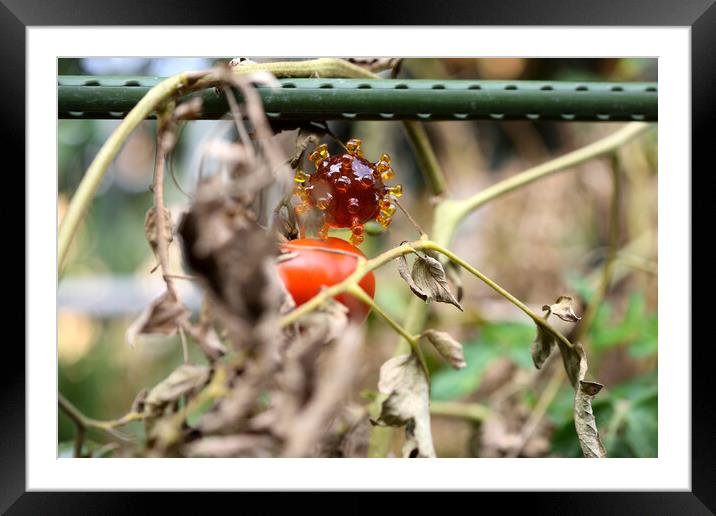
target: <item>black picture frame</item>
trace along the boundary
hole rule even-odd
[[[25,154],[17,151],[25,142],[25,74],[26,56],[25,31],[28,26],[60,25],[280,25],[317,24],[316,10],[321,8],[326,17],[341,25],[347,20],[360,25],[457,25],[644,26],[682,26],[691,28],[692,116],[692,170],[710,171],[713,167],[712,153],[716,106],[716,0],[623,0],[617,1],[561,0],[524,0],[427,2],[418,9],[413,1],[361,2],[356,10],[353,4],[323,6],[315,3],[300,9],[276,8],[266,3],[221,2],[211,4],[169,0],[158,1],[126,0],[112,3],[95,0],[0,0],[0,61],[3,73],[0,102],[5,123],[0,125],[0,141],[5,149],[15,149],[15,171],[25,168]],[[617,492],[496,494],[476,493],[483,508],[491,501],[498,503],[501,512],[524,504],[533,512],[584,514],[713,514],[716,509],[716,468],[714,418],[716,411],[711,394],[708,353],[713,343],[692,346],[692,492]],[[6,364],[0,397],[0,512],[11,514],[98,513],[130,512],[147,506],[146,496],[129,496],[125,493],[26,492],[25,399],[25,350],[15,341],[15,346],[4,345],[3,356]],[[362,495],[356,504],[349,504],[351,512],[376,509],[375,502],[364,502]],[[16,231],[14,242],[26,241],[24,230],[16,221],[8,231]],[[183,496],[164,496],[162,502],[179,501],[187,513],[191,509]],[[688,348],[692,330],[685,327],[683,343],[670,343]],[[212,505],[226,501],[230,495],[213,495]],[[401,510],[406,511],[410,502],[402,497]],[[421,496],[412,496],[411,501],[420,503]],[[243,500],[256,499],[242,494]]]

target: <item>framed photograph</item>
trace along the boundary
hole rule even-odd
[[[704,0],[678,10],[630,2],[614,10],[579,4],[536,9],[523,1],[423,13],[404,25],[263,27],[251,23],[298,23],[267,15],[250,19],[221,5],[216,12],[91,4],[81,10],[6,2],[0,8],[7,85],[3,99],[8,150],[26,144],[26,348],[17,354],[4,401],[0,507],[12,514],[46,512],[56,497],[79,510],[90,495],[60,491],[531,491],[506,502],[549,512],[558,506],[579,513],[663,512],[707,514],[714,510],[713,449],[705,354],[691,339],[691,171],[708,153],[708,128],[713,126],[716,7]],[[385,23],[392,6],[366,10],[367,23]],[[119,494],[92,495],[97,512],[113,507]]]

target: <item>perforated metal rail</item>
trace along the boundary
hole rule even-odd
[[[259,91],[269,118],[279,120],[468,120],[473,119],[502,120],[612,121],[656,121],[658,117],[658,91],[656,82],[601,82],[428,80],[308,79],[282,79],[280,88],[259,87]],[[112,76],[60,76],[58,80],[58,118],[116,119],[124,117],[152,86],[161,81],[159,77]],[[203,100],[203,119],[215,119],[222,117],[229,110],[224,95],[210,88],[186,97],[200,96]]]

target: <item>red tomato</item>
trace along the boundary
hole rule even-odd
[[[297,306],[303,304],[317,294],[323,285],[329,287],[341,282],[354,272],[357,261],[353,256],[330,251],[336,250],[365,258],[361,251],[346,241],[338,238],[330,237],[324,240],[312,239],[297,239],[282,244],[283,251],[299,253],[296,257],[282,262],[277,266],[280,277],[293,298]],[[349,308],[349,317],[356,322],[363,322],[370,311],[370,307],[350,294],[342,294],[334,298]],[[375,290],[375,275],[370,271],[359,283],[360,287],[373,299]]]

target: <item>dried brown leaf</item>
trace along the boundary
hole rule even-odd
[[[406,440],[403,449],[403,457],[435,457],[435,452],[432,440],[430,421],[429,396],[429,385],[423,369],[414,354],[394,357],[383,364],[380,370],[380,376],[378,385],[379,391],[388,397],[382,404],[380,417],[372,423],[377,425],[398,427],[405,426]]]
[[[558,298],[554,304],[550,305],[545,305],[541,308],[552,314],[567,322],[576,322],[582,319],[574,313],[574,301],[572,297],[562,295]]]
[[[462,369],[467,365],[465,361],[463,346],[446,332],[429,329],[422,333],[449,364],[456,369]]]
[[[601,458],[606,457],[606,451],[600,439],[595,419],[592,408],[592,400],[595,395],[599,393],[603,386],[595,382],[580,380],[575,394],[574,411],[575,425],[581,448],[585,457],[590,458]]]
[[[169,376],[150,390],[144,402],[144,406],[145,414],[150,417],[160,414],[162,409],[168,404],[176,400],[181,396],[190,392],[204,385],[208,381],[210,373],[209,367],[201,365],[187,364],[183,364],[172,372]]]
[[[125,334],[127,343],[134,348],[137,337],[144,334],[160,334],[170,336],[174,335],[178,329],[189,317],[189,311],[167,292],[166,292],[153,301],[129,327]]]
[[[578,387],[578,382],[585,377],[588,367],[584,350],[580,342],[575,342],[571,348],[560,341],[557,341],[562,357],[565,370],[569,378],[570,382],[575,389]]]
[[[541,369],[544,363],[550,355],[555,346],[556,340],[554,336],[545,330],[539,325],[537,325],[537,335],[534,341],[533,341],[531,349],[533,362],[537,369]]]
[[[398,270],[400,275],[409,286],[412,292],[417,296],[424,301],[428,302],[428,294],[418,287],[411,276],[409,270],[409,266],[405,255],[401,255],[398,259]]]
[[[416,294],[427,302],[432,300],[452,304],[462,311],[462,307],[450,290],[444,269],[441,263],[437,259],[427,255],[423,256],[418,255],[413,265],[411,276],[414,285],[417,287],[418,291],[413,290]],[[412,283],[408,282],[412,290],[413,288]]]
[[[332,299],[329,299],[318,308],[300,319],[300,324],[302,328],[302,338],[311,339],[322,344],[330,342],[341,336],[344,332],[348,324],[348,308],[343,304]]]

